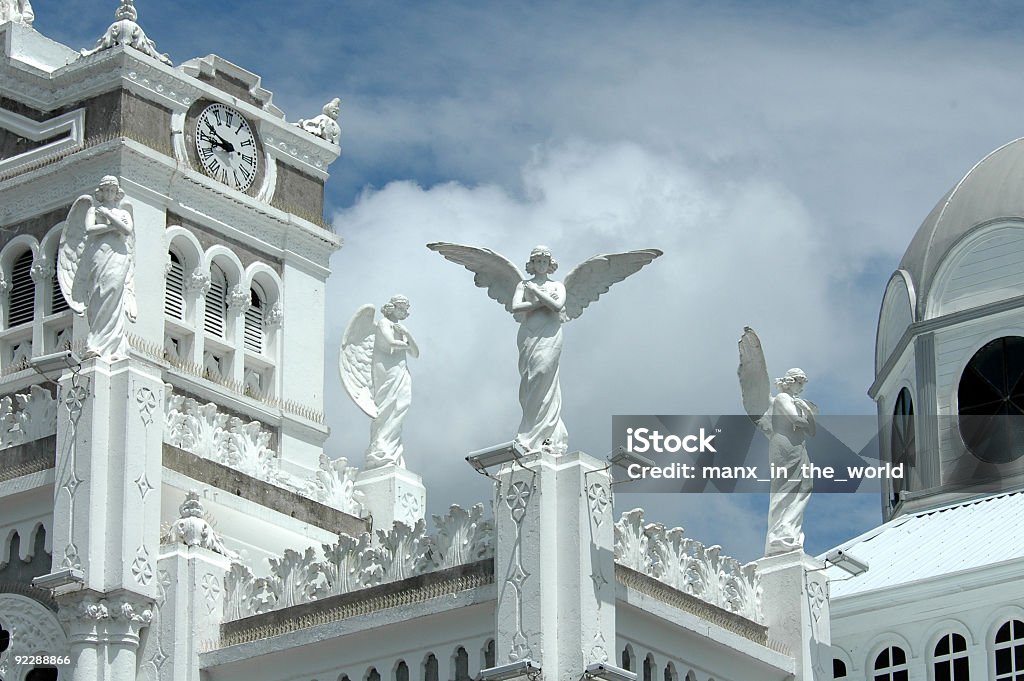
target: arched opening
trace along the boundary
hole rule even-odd
[[[469,668],[469,657],[465,648],[460,646],[456,650],[454,658],[455,674],[455,681],[470,681]]]
[[[967,447],[981,461],[997,464],[1013,461],[1024,455],[1024,440],[1021,436],[1018,423],[1024,415],[1024,337],[1008,336],[991,341],[975,353],[964,370],[958,386],[958,404],[960,432]]]
[[[404,660],[400,660],[396,667],[394,675],[395,681],[409,681],[409,669],[407,664]]]
[[[210,286],[205,298],[204,330],[209,334],[218,338],[225,338],[225,323],[227,311],[227,281],[226,276],[222,268],[215,264],[211,264],[210,273]]]
[[[842,679],[847,677],[847,667],[844,661],[834,657],[833,662],[833,679]]]
[[[430,653],[425,660],[423,666],[423,681],[439,681],[438,676],[438,661],[436,657],[433,653]]]
[[[943,636],[937,643],[934,650],[934,659],[933,663],[935,675],[935,681],[969,681],[969,669],[966,640],[964,636],[956,633],[952,633]]]
[[[185,314],[184,265],[179,255],[172,250],[168,254],[169,261],[165,281],[165,314],[174,319],[183,320]]]
[[[264,343],[263,322],[266,297],[262,289],[258,284],[254,283],[250,289],[250,307],[245,311],[244,326],[244,346],[246,350],[257,353],[262,353],[264,349]]]
[[[1024,681],[1024,622],[1017,620],[1012,620],[1003,624],[997,632],[994,643],[995,681]]]
[[[907,481],[910,468],[915,465],[915,438],[913,401],[908,388],[903,388],[898,395],[894,408],[890,441],[891,459],[893,466],[903,466],[903,478],[892,478],[892,494],[889,505],[894,508],[901,500],[907,490]]]
[[[27,250],[16,259],[12,268],[8,312],[8,327],[14,327],[34,320],[35,304],[35,287],[31,275],[31,269],[33,262],[33,255],[31,250]]]
[[[906,654],[904,650],[897,646],[892,646],[883,650],[875,659],[873,681],[909,681],[909,676]]]
[[[628,644],[623,650],[621,656],[621,664],[622,668],[628,671],[633,671],[633,657],[631,648]]]

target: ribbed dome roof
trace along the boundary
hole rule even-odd
[[[916,232],[899,266],[910,274],[917,294],[917,318],[922,319],[928,293],[937,270],[949,249],[963,236],[980,224],[1011,217],[1024,218],[1024,137],[1007,144],[992,152],[973,167],[938,203]]]

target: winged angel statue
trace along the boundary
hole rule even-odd
[[[62,293],[69,306],[76,314],[85,315],[89,331],[86,342],[86,355],[115,359],[127,356],[128,342],[125,320],[135,321],[137,314],[137,305],[134,287],[135,243],[132,206],[123,200],[124,194],[116,177],[104,176],[94,196],[83,195],[73,203],[63,229],[59,250],[57,276]]]
[[[802,467],[809,463],[805,439],[814,436],[816,429],[815,420],[818,410],[815,404],[799,396],[808,381],[806,374],[800,368],[792,368],[775,381],[778,393],[771,397],[766,364],[760,340],[752,328],[746,327],[739,343],[739,360],[738,374],[744,407],[748,414],[769,438],[769,461],[771,468],[771,486],[765,556],[771,556],[802,548],[804,539],[802,528],[804,514],[812,489],[812,479],[804,474]]]
[[[522,416],[516,440],[530,452],[545,448],[561,454],[567,449],[568,434],[561,418],[561,396],[559,380],[559,364],[562,346],[562,324],[580,316],[588,305],[594,302],[614,284],[637,272],[662,254],[660,250],[650,249],[595,256],[582,263],[570,272],[563,283],[548,278],[559,266],[546,246],[538,246],[532,250],[526,268],[529,278],[523,276],[515,265],[506,258],[488,249],[450,243],[428,243],[428,248],[473,272],[476,286],[487,289],[489,297],[503,305],[521,325],[518,335],[520,385],[519,394]]]
[[[409,315],[409,301],[405,296],[396,295],[381,307],[382,319],[374,321],[374,306],[370,304],[362,306],[351,319],[343,335],[339,363],[342,382],[353,401],[372,419],[370,443],[365,455],[364,470],[390,465],[405,466],[401,436],[402,426],[411,402],[412,383],[406,360],[407,356],[419,357],[419,349],[412,336],[401,322]]]

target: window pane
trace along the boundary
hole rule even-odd
[[[935,681],[951,681],[950,670],[951,664],[947,661],[935,663]]]
[[[961,635],[957,634],[952,634],[952,648],[954,652],[959,652],[966,651],[966,642],[965,638]]]
[[[879,654],[876,660],[874,667],[876,670],[883,669],[889,666],[889,649],[887,648]]]
[[[893,673],[892,677],[893,681],[909,681],[908,671],[904,670]]]
[[[1003,648],[995,651],[996,669],[996,673],[1001,674],[1010,673],[1012,670],[1011,661],[1012,661],[1010,648]]]
[[[905,652],[901,648],[897,647],[892,647],[892,662],[894,666],[896,665],[905,664],[906,660]]]
[[[1012,621],[1006,623],[1000,627],[995,639],[996,643],[1009,641],[1010,637]]]
[[[842,660],[834,659],[833,662],[833,678],[838,679],[846,677],[847,673],[847,669],[845,664]]]
[[[935,651],[935,656],[947,655],[950,651],[950,647],[949,636],[943,636],[940,640],[936,646]]]
[[[954,672],[953,677],[953,681],[969,681],[969,665],[967,657],[961,657],[953,660],[953,668]]]

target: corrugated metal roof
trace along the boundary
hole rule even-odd
[[[837,598],[912,582],[1024,557],[1024,492],[1014,492],[956,504],[897,518],[837,547],[868,563],[869,571],[857,577],[846,580],[848,575],[837,568],[830,568],[831,596]]]

